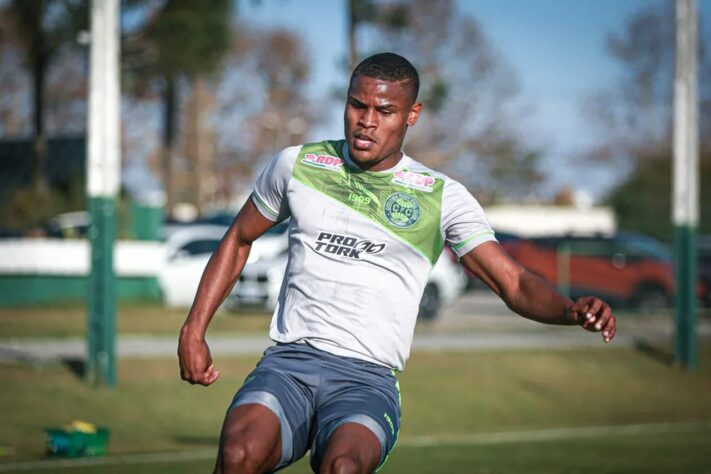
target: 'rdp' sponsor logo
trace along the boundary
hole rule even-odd
[[[362,254],[376,254],[382,251],[386,247],[386,243],[377,243],[367,240],[359,240],[354,237],[326,232],[320,232],[316,242],[316,251],[322,253],[337,255],[353,259],[360,260]]]
[[[328,155],[318,155],[311,153],[304,155],[302,162],[308,165],[332,171],[340,171],[344,162],[341,158]]]
[[[392,183],[426,192],[432,192],[435,181],[435,177],[409,171],[396,171],[393,176]]]

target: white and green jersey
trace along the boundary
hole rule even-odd
[[[271,323],[270,336],[276,342],[307,342],[314,347],[341,356],[351,357],[402,370],[409,355],[420,301],[430,271],[447,243],[457,255],[462,256],[481,243],[496,239],[480,205],[461,184],[424,166],[406,155],[391,169],[379,172],[363,171],[350,158],[344,140],[308,144],[287,148],[275,157],[257,179],[252,198],[259,211],[270,220],[279,221],[290,217],[288,262],[277,306]]]

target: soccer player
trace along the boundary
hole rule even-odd
[[[573,302],[511,259],[499,244],[478,202],[461,184],[417,162],[401,150],[407,128],[415,125],[423,107],[417,100],[419,81],[416,69],[404,58],[390,52],[371,56],[357,66],[351,77],[344,114],[345,140],[326,141],[287,148],[275,156],[257,180],[252,193],[206,267],[192,307],[180,333],[178,352],[182,379],[194,384],[211,385],[220,375],[214,367],[205,338],[208,323],[244,268],[253,242],[276,223],[290,217],[288,262],[278,304],[271,323],[270,336],[277,344],[268,348],[254,371],[245,380],[228,408],[221,435],[215,472],[243,473],[268,472],[290,465],[311,450],[311,468],[322,473],[368,473],[382,465],[395,444],[399,430],[400,398],[395,372],[403,369],[410,351],[419,304],[430,271],[446,244],[456,253],[464,266],[484,281],[519,315],[547,324],[579,325],[588,330],[601,332],[606,343],[615,336],[615,319],[609,306],[597,297],[585,297]]]

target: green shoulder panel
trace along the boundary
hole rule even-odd
[[[293,173],[294,178],[303,184],[336,200],[381,226],[424,255],[432,264],[436,262],[444,246],[440,231],[441,204],[444,181],[428,173],[414,172],[404,169],[392,173],[388,172],[379,173],[352,169],[346,166],[342,154],[344,140],[304,144],[297,158]]]

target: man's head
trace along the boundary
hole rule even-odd
[[[349,148],[351,158],[362,167],[376,171],[387,169],[394,165],[400,157],[400,151],[407,128],[417,122],[422,106],[417,100],[419,85],[418,73],[409,61],[398,55],[391,53],[381,53],[367,58],[356,67],[351,77],[344,117],[345,127],[345,135]]]
[[[402,87],[406,90],[413,104],[416,102],[419,90],[419,76],[417,71],[414,67],[408,60],[401,56],[393,53],[379,53],[367,58],[357,65],[352,74],[350,82],[349,89],[353,88],[353,82],[357,77],[364,76],[389,82],[400,83]]]

